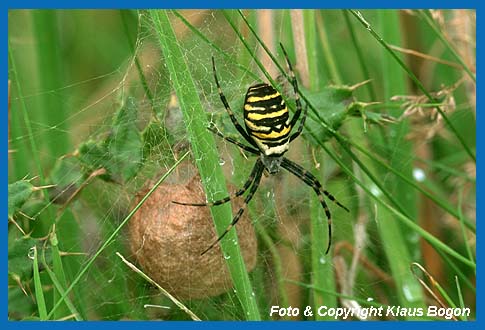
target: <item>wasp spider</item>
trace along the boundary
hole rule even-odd
[[[229,142],[258,157],[249,177],[241,189],[231,196],[216,201],[205,203],[193,203],[173,202],[178,204],[192,206],[211,206],[223,204],[235,197],[241,196],[249,189],[242,208],[237,213],[230,224],[219,238],[201,253],[203,255],[216,245],[237,223],[258,187],[263,173],[267,171],[270,175],[278,173],[281,167],[289,171],[313,189],[317,195],[326,215],[328,226],[328,245],[326,250],[327,254],[331,246],[331,214],[325,201],[324,196],[342,208],[348,211],[348,209],[336,200],[333,195],[324,189],[316,177],[299,165],[291,161],[283,156],[288,149],[290,142],[299,136],[303,129],[307,113],[307,107],[303,110],[303,115],[296,132],[290,134],[292,129],[296,124],[302,112],[302,107],[296,78],[284,47],[280,44],[288,65],[290,81],[294,90],[296,106],[296,111],[290,121],[287,107],[280,93],[269,84],[261,83],[251,86],[247,91],[244,104],[244,119],[246,130],[241,126],[234,115],[220,86],[213,56],[212,61],[214,77],[220,98],[234,125],[241,135],[251,146],[245,145],[229,137],[224,136],[213,127],[208,128],[213,132]]]

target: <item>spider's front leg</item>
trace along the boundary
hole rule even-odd
[[[208,128],[210,131],[220,137],[226,141],[231,143],[239,147],[244,150],[256,155],[260,154],[258,150],[251,147],[247,146],[236,140],[230,137],[228,137],[222,134],[214,125],[210,125]]]
[[[248,134],[244,129],[239,123],[236,118],[223,92],[218,79],[217,74],[214,57],[212,57],[213,74],[218,90],[219,95],[222,102],[233,124],[246,141],[254,146],[256,146],[255,142],[250,138]]]
[[[288,55],[282,44],[280,42],[280,46],[284,54],[288,67],[290,79],[289,79],[294,91],[294,94],[296,106],[296,111],[291,120],[290,125],[293,128],[296,124],[299,118],[302,111],[302,107],[300,99],[298,84],[297,80],[294,73],[291,62],[289,60]],[[293,141],[296,138],[300,135],[303,129],[304,125],[307,115],[307,110],[308,106],[305,106],[303,112],[303,116],[301,120],[297,131],[290,136],[289,142]]]

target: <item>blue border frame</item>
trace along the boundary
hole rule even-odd
[[[349,0],[332,3],[304,0],[296,3],[287,1],[249,0],[251,1],[231,1],[230,5],[234,8],[292,8],[297,4],[299,8],[444,8],[458,8],[477,9],[477,58],[480,58],[480,44],[481,37],[479,19],[479,1],[462,0],[420,1],[374,1],[370,3],[362,1]],[[97,1],[93,0],[61,1],[26,1],[11,2],[3,1],[1,5],[4,18],[1,22],[3,45],[7,47],[8,29],[8,10],[26,8],[173,8],[227,8],[223,2],[207,1],[187,1],[183,2],[170,0],[160,1],[140,0],[136,2],[130,1]],[[50,329],[72,327],[101,327],[121,329],[134,327],[147,328],[157,327],[161,324],[150,322],[117,322],[101,321],[79,322],[17,322],[9,321],[5,318],[0,323],[3,327],[21,329],[25,328]],[[381,321],[361,322],[345,322],[345,327],[355,328],[365,326],[384,328],[394,327],[433,328],[447,329],[452,327],[477,328],[484,325],[481,316],[477,312],[477,321],[455,323],[451,322],[385,322]],[[274,326],[274,322],[241,322],[215,321],[197,323],[182,321],[162,323],[165,328],[190,328],[195,327],[221,329],[226,330],[228,326],[239,328],[264,329]],[[1,144],[3,151],[1,155],[2,181],[3,211],[7,214],[8,158],[8,145],[7,126],[8,121],[4,117]],[[342,322],[289,322],[279,321],[276,326],[283,329],[297,327],[301,329],[334,328],[343,326]],[[477,218],[480,218],[481,211],[480,176],[477,176]],[[8,309],[7,302],[8,291],[7,287],[2,287],[3,298],[2,303],[7,316]],[[482,306],[480,284],[477,284],[477,303],[476,310],[480,311]],[[483,131],[477,129],[477,151],[481,149]],[[4,91],[3,116],[7,116],[6,101],[8,95],[7,87]],[[4,72],[8,72],[8,64],[7,53],[4,48],[2,61],[6,67]],[[7,241],[3,250],[4,267],[7,267]],[[477,105],[481,100],[480,85],[477,85]],[[481,125],[480,111],[477,111],[477,126]],[[481,165],[481,154],[477,152],[477,163]],[[477,262],[481,253],[477,250]],[[478,233],[482,227],[477,225]],[[3,273],[7,277],[7,269]]]
[[[86,9],[101,8],[114,8],[121,9],[136,8],[140,9],[161,8],[193,9],[204,8],[266,8],[270,9],[287,8],[331,8],[335,9],[344,8],[354,8],[358,9],[369,8],[387,8],[392,9],[407,8],[411,9],[422,8],[431,8],[450,9],[454,8],[471,9],[476,8],[480,0],[475,1],[465,0],[462,1],[450,0],[433,1],[429,0],[419,1],[415,0],[405,1],[389,1],[375,0],[370,3],[366,1],[349,0],[341,1],[334,3],[315,0],[305,0],[296,2],[292,1],[277,1],[265,0],[257,1],[253,0],[243,1],[232,1],[228,4],[221,1],[201,1],[189,0],[184,1],[168,0],[160,1],[152,0],[128,1],[124,0],[114,1],[79,0],[75,1],[61,1],[45,0],[41,2],[33,0],[18,0],[13,3],[3,4],[6,8],[14,9],[19,8],[48,8],[69,9],[82,8]]]

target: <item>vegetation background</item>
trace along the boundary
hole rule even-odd
[[[9,304],[9,319],[163,320],[268,320],[270,305],[347,307],[392,306],[423,308],[429,305],[471,308],[470,317],[457,316],[458,320],[475,319],[476,94],[475,12],[470,10],[255,10],[235,11],[187,10],[182,11],[92,10],[10,10],[9,15]],[[209,197],[224,196],[226,181],[241,187],[255,161],[230,144],[214,138],[206,128],[209,121],[225,134],[243,142],[232,125],[218,97],[212,74],[211,57],[215,59],[222,88],[240,121],[246,88],[257,81],[270,80],[285,96],[293,112],[292,91],[284,77],[287,70],[279,45],[280,41],[290,55],[309,114],[303,135],[292,144],[287,156],[312,171],[351,212],[347,213],[329,202],[333,217],[333,248],[326,256],[327,230],[321,207],[310,188],[284,172],[273,179],[264,179],[248,211],[258,237],[257,264],[250,272],[244,266],[234,230],[221,244],[235,289],[214,297],[177,300],[147,281],[142,270],[130,269],[131,254],[125,226],[133,216],[134,197],[148,180],[182,183],[198,172]],[[230,220],[230,205],[212,211],[219,232]],[[417,319],[410,314],[377,318],[382,319]],[[307,319],[328,319],[317,315]],[[425,316],[419,319],[445,319]]]

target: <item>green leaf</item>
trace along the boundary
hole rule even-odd
[[[83,165],[83,170],[87,176],[96,170],[100,169],[102,168],[106,170],[106,174],[100,175],[100,179],[101,178],[106,181],[119,181],[113,177],[112,168],[109,155],[107,149],[104,144],[93,140],[89,140],[80,145],[78,149],[78,157]]]
[[[320,91],[315,92],[309,91],[305,91],[304,93],[308,100],[318,112],[320,118],[324,118],[327,124],[335,131],[336,131],[340,128],[348,114],[347,106],[352,100],[352,91],[350,87],[346,86],[329,86]],[[333,135],[328,129],[321,124],[321,121],[313,116],[309,115],[306,120],[305,125],[308,129],[303,131],[302,135],[312,144],[318,146],[322,142],[330,140]],[[313,134],[307,134],[308,130]]]
[[[49,196],[52,203],[63,204],[68,201],[71,196],[79,186],[83,177],[81,166],[78,158],[72,157],[61,157],[56,162],[53,169],[50,174],[48,180],[56,186],[49,190]]]
[[[9,286],[8,293],[8,316],[9,320],[24,320],[28,317],[30,318],[35,312],[31,297],[25,294],[23,290],[19,287]]]
[[[394,123],[398,121],[398,119],[390,115],[384,113],[372,112],[365,109],[372,103],[356,102],[352,102],[352,103],[348,105],[347,109],[349,116],[362,117],[367,123],[377,124]]]
[[[23,281],[30,279],[32,276],[32,261],[30,257],[29,258],[31,248],[35,246],[39,248],[42,246],[42,242],[37,239],[30,237],[23,237],[13,240],[9,240],[8,257],[8,274],[14,278],[19,279]],[[51,254],[49,250],[46,253],[46,258],[50,263],[51,258]]]
[[[28,181],[24,180],[21,180],[8,185],[8,216],[9,218],[13,217],[13,214],[19,210],[25,202],[29,199],[31,195],[34,190],[34,186]]]

